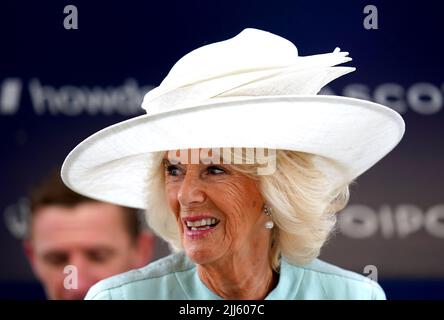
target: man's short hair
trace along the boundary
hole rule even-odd
[[[60,169],[54,169],[51,174],[38,183],[35,187],[31,189],[29,196],[30,206],[29,226],[31,226],[33,218],[38,209],[46,206],[57,205],[68,207],[74,207],[82,203],[89,202],[101,202],[96,200],[86,197],[75,192],[68,188],[63,182],[60,176]],[[115,205],[122,209],[123,221],[125,222],[126,228],[132,240],[136,240],[143,228],[142,226],[141,215],[138,209]],[[30,232],[31,228],[29,227],[27,236],[30,236]]]

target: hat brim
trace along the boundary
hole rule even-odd
[[[354,179],[370,168],[392,150],[400,141],[404,133],[405,125],[401,116],[390,108],[368,101],[345,97],[321,96],[280,96],[229,98],[220,98],[198,106],[188,108],[183,110],[152,115],[143,115],[108,127],[94,134],[82,142],[68,155],[63,164],[61,175],[65,184],[73,190],[91,198],[130,207],[145,208],[146,178],[151,166],[149,153],[161,151],[194,148],[216,148],[229,147],[268,148],[300,151],[320,155],[335,161],[344,169],[347,179]]]

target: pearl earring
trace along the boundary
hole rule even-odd
[[[263,209],[264,214],[267,216],[271,217],[272,211],[271,207],[270,209],[266,204],[264,204]],[[271,220],[267,221],[264,225],[266,229],[272,229],[274,226],[274,222]]]
[[[271,221],[267,221],[265,224],[265,228],[268,229],[272,229],[274,226],[274,222],[270,220]]]

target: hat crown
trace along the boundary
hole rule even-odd
[[[184,56],[175,64],[161,84],[161,86],[180,86],[186,83],[188,84],[219,76],[267,69],[288,66],[294,64],[298,56],[298,51],[295,45],[289,41],[281,37],[265,31],[249,28],[247,28],[233,38],[203,46],[192,51]]]
[[[332,67],[338,64],[349,61],[348,52],[340,52],[338,47],[331,53],[300,57],[296,46],[288,40],[269,32],[251,28],[247,28],[231,39],[206,45],[192,51],[181,58],[172,68],[167,76],[158,87],[150,91],[145,95],[142,107],[151,115],[175,110],[184,109],[203,104],[207,101],[216,99],[248,96],[311,95],[317,94],[324,85],[342,75],[354,71],[352,67]]]

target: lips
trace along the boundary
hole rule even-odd
[[[216,228],[220,221],[220,220],[214,217],[206,215],[201,215],[197,216],[190,216],[182,218],[184,224],[184,228],[188,236],[194,238],[198,238],[208,234]]]

